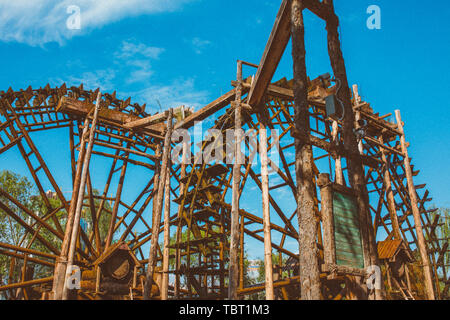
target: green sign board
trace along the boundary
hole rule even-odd
[[[357,203],[355,197],[334,191],[333,194],[333,208],[334,230],[336,254],[336,261],[337,265],[350,267],[364,269],[364,256],[361,239],[361,234],[359,220]]]

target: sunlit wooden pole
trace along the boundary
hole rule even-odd
[[[401,116],[400,110],[396,110],[395,113],[396,114],[397,126],[401,134],[401,148],[404,155],[404,166],[408,187],[410,202],[414,219],[418,246],[422,261],[426,293],[428,300],[435,300],[434,288],[433,287],[432,272],[430,266],[430,261],[426,247],[426,243],[423,231],[420,211],[418,205],[417,192],[414,184],[411,166],[407,148],[403,124]]]

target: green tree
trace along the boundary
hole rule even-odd
[[[67,213],[59,199],[49,199],[51,208],[47,208],[41,196],[36,196],[36,190],[33,185],[27,178],[15,173],[8,171],[0,171],[0,188],[17,200],[25,207],[41,218],[43,218],[53,229],[57,229],[54,219],[46,219],[46,216],[59,208],[61,209],[54,216],[59,223],[64,231],[67,218]],[[32,240],[32,235],[26,232],[25,228],[18,223],[5,212],[0,209],[0,242],[25,247]],[[108,231],[111,215],[111,204],[105,201],[99,222],[99,231],[101,239],[105,239]],[[1,201],[23,220],[36,230],[40,227],[29,215],[4,197],[0,197]],[[6,255],[0,255],[0,279],[6,284],[11,264],[11,258]],[[88,198],[85,201],[82,212],[82,217],[87,226],[85,231],[89,236],[92,232],[92,217]],[[60,249],[62,240],[45,228],[40,228],[38,234],[55,247]],[[53,268],[32,263],[28,265],[34,268],[34,277],[37,278],[49,276],[53,273]],[[35,239],[30,248],[40,252],[51,253],[49,249],[39,241]],[[22,269],[20,264],[24,262],[16,260],[15,267],[13,271],[13,276],[16,280]],[[96,210],[98,210],[101,200],[97,199],[94,200]],[[93,194],[96,196],[100,193],[94,189]],[[52,261],[40,256],[39,259],[43,260]]]

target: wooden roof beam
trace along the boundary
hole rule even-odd
[[[196,121],[201,121],[225,107],[235,100],[236,92],[235,88],[206,106],[182,120],[175,125],[175,130],[180,128],[187,129],[193,126]]]
[[[248,104],[254,108],[260,105],[267,89],[271,81],[289,41],[291,33],[290,30],[290,23],[291,19],[290,17],[291,9],[289,0],[283,0],[270,36],[257,72],[252,85],[248,98]]]

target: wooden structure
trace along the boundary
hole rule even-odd
[[[414,262],[415,260],[411,251],[403,240],[386,240],[378,243],[378,253],[381,263],[384,264],[388,286],[392,289],[394,294],[399,293],[399,299],[411,300],[415,300],[412,286],[410,278],[410,271],[408,265]]]
[[[284,0],[259,66],[238,60],[237,78],[230,91],[196,112],[187,112],[181,108],[154,115],[147,114],[144,106],[118,99],[115,95],[84,90],[83,86],[0,91],[0,158],[12,148],[19,150],[39,191],[45,209],[38,214],[4,191],[0,189],[0,209],[23,228],[23,236],[19,244],[0,243],[0,255],[7,257],[10,271],[0,290],[9,299],[198,299],[241,298],[264,291],[268,299],[384,299],[384,287],[370,292],[365,284],[365,268],[380,264],[376,240],[401,241],[420,253],[427,298],[448,298],[447,268],[442,257],[449,249],[433,232],[441,220],[431,220],[427,204],[431,199],[424,185],[414,185],[413,178],[419,174],[408,155],[404,127],[398,111],[396,124],[387,120],[390,115],[379,115],[359,96],[356,85],[351,96],[337,31],[339,23],[331,0]],[[171,134],[179,129],[191,129],[196,121],[215,119],[212,129],[226,136],[226,131],[236,129],[251,130],[270,129],[260,136],[261,166],[253,166],[248,151],[231,164],[204,161],[205,151],[220,147],[223,151],[230,141],[207,135],[196,154],[182,156],[189,163],[173,164],[168,155],[179,143]],[[329,53],[334,75],[341,82],[340,90],[324,77],[310,80],[306,73],[303,10],[310,10],[327,24]],[[325,191],[331,185],[353,196],[352,227],[359,230],[358,265],[339,267],[335,242],[338,235],[331,230],[336,226],[328,211],[333,201],[332,193]],[[66,166],[72,177],[73,192],[69,200],[58,183],[59,178],[46,163],[62,150],[40,151],[37,141],[41,132],[68,136],[69,162]],[[247,285],[244,278],[245,245],[249,238],[264,243],[266,283]],[[293,41],[294,79],[273,82],[272,77],[291,37]],[[69,290],[65,286],[66,269],[72,264],[81,268],[83,279],[80,290]],[[342,104],[344,116],[340,119],[327,117],[326,98],[334,94]],[[242,198],[262,197],[262,205],[244,210],[240,205]],[[87,230],[78,227],[83,212],[89,213],[92,224]],[[100,222],[105,214],[110,219],[106,233],[101,233]],[[243,67],[255,70],[255,76],[247,78],[243,76]],[[44,190],[50,187],[56,192],[56,199],[50,200]],[[110,170],[94,172],[96,160]],[[279,164],[268,159],[267,152],[279,155]],[[242,141],[243,137],[236,131],[235,140]],[[237,147],[231,154],[239,157],[240,151]],[[245,139],[246,152],[253,148]],[[39,265],[39,273],[29,271]],[[164,242],[157,241],[164,231]],[[442,291],[439,281],[447,285]],[[270,258],[277,255],[277,264]]]

